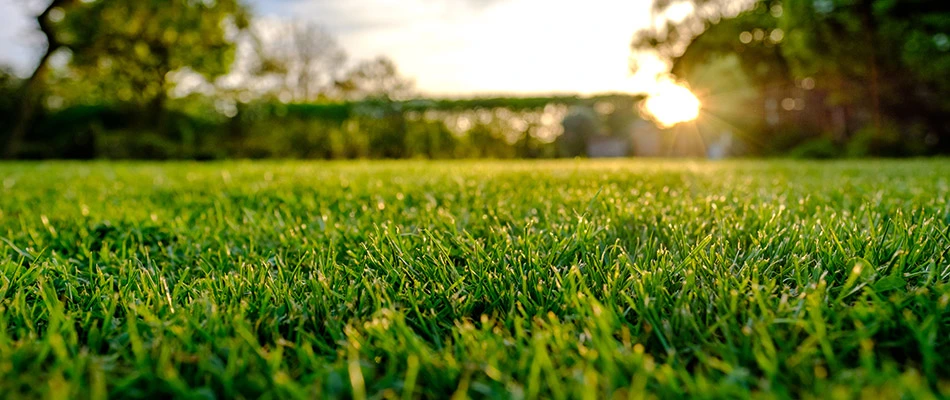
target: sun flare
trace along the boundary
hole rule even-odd
[[[694,120],[698,117],[701,107],[701,103],[697,97],[687,88],[671,81],[662,81],[657,84],[656,89],[649,95],[644,104],[645,109],[656,121],[656,122],[664,127],[670,127],[677,124]]]

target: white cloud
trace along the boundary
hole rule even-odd
[[[18,75],[27,75],[38,61],[45,42],[38,30],[33,15],[38,12],[36,1],[14,0],[0,0],[0,65],[11,66]]]

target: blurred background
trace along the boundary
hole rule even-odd
[[[950,8],[941,0],[592,0],[584,2],[517,0],[0,0],[0,142],[4,159],[186,159],[267,158],[339,159],[374,158],[735,157],[773,156],[811,158],[928,156],[950,154]]]

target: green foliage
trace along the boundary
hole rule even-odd
[[[777,41],[773,39],[772,34],[780,23],[771,9],[776,6],[781,7],[782,1],[760,1],[744,12],[732,18],[724,19],[708,27],[691,41],[685,51],[675,58],[674,74],[687,78],[692,74],[704,74],[708,64],[737,57],[740,62],[733,67],[738,67],[738,71],[732,71],[730,75],[740,71],[750,82],[735,82],[734,89],[745,90],[752,85],[761,86],[779,83],[789,80],[789,68],[781,50],[782,38]],[[705,84],[716,84],[711,78]]]
[[[453,396],[508,398],[654,398],[941,398],[950,396],[950,242],[949,163],[945,160],[864,163],[852,162],[567,162],[471,162],[127,164],[29,163],[0,165],[0,391],[5,397],[446,398]]]
[[[944,72],[950,64],[950,11],[933,1],[855,0],[756,0],[736,15],[728,16],[730,2],[707,0],[671,0],[656,2],[659,16],[672,4],[692,3],[696,11],[679,22],[655,25],[634,37],[634,48],[642,51],[652,49],[674,63],[673,73],[689,80],[694,88],[702,88],[702,82],[692,82],[695,71],[712,68],[710,60],[727,55],[738,55],[743,72],[750,80],[747,86],[758,92],[760,104],[773,104],[773,111],[753,106],[746,114],[759,118],[757,122],[734,116],[726,117],[727,121],[767,142],[771,136],[797,127],[802,138],[826,131],[842,142],[857,134],[883,136],[872,140],[865,137],[856,140],[886,142],[896,126],[899,139],[910,148],[905,154],[944,153],[950,144],[950,130],[943,117],[950,111],[950,78]],[[776,111],[775,102],[793,101],[795,105]],[[718,91],[708,101],[720,105]]]
[[[868,39],[875,36],[862,20],[860,4],[870,3],[866,0],[854,1],[831,0],[822,2],[818,11],[812,0],[790,0],[783,6],[785,16],[781,19],[781,26],[787,31],[787,39],[782,47],[782,51],[789,61],[793,72],[798,78],[811,77],[822,83],[822,87],[835,90],[834,85],[838,86],[829,100],[833,104],[854,104],[859,101],[869,99],[871,63],[877,61],[878,53],[887,49],[874,48],[880,44]]]
[[[921,143],[927,140],[923,137],[928,134],[925,130],[904,129],[892,123],[885,125],[880,131],[869,127],[859,131],[848,141],[844,154],[850,157],[903,157],[924,155],[928,153],[928,148]]]
[[[756,89],[758,83],[768,79],[768,72],[780,68],[771,63],[774,60],[751,62],[746,54],[741,55],[733,53],[706,53],[699,51],[704,54],[701,61],[682,58],[675,71],[685,78],[693,92],[698,93],[706,100],[703,106],[704,113],[716,117],[712,124],[726,122],[734,127],[738,126],[751,130],[764,130],[758,124],[764,111],[761,106],[761,96]],[[700,40],[705,39],[704,35]]]
[[[236,29],[247,25],[245,12],[237,0],[196,1],[188,0],[151,0],[121,1],[113,0],[77,3],[66,11],[64,20],[57,25],[57,37],[71,53],[71,64],[86,80],[107,85],[106,93],[113,93],[117,98],[101,99],[107,101],[130,101],[142,104],[165,96],[170,87],[169,74],[176,71],[187,70],[210,79],[225,74],[233,62],[234,44],[227,36],[228,27]]]
[[[599,117],[592,109],[585,107],[575,107],[568,112],[562,122],[564,132],[558,139],[558,144],[559,152],[562,157],[576,157],[586,154],[587,146],[588,141],[592,138],[603,134],[603,128]]]
[[[832,139],[825,137],[820,137],[807,140],[789,150],[788,155],[793,158],[808,159],[832,159],[840,156],[842,152],[838,145]],[[851,154],[851,149],[849,146],[848,154]],[[863,156],[869,156],[872,154],[866,154]]]
[[[407,157],[412,158],[443,159],[457,158],[462,155],[460,152],[462,145],[461,140],[453,134],[443,122],[439,121],[426,121],[424,120],[417,123],[411,123],[407,124],[405,142]]]
[[[819,3],[808,0],[785,0],[786,17],[782,19],[783,27],[787,27],[789,42],[781,48],[795,64],[795,72],[801,76],[826,76],[830,79],[855,79],[867,82],[871,61],[878,62],[881,75],[900,71],[911,76],[882,76],[882,84],[897,89],[913,80],[939,85],[938,91],[950,90],[947,75],[936,71],[950,62],[950,44],[945,40],[950,24],[950,11],[926,1],[862,0],[830,0]]]
[[[158,126],[142,126],[140,109],[130,106],[80,105],[46,112],[35,126],[21,153],[21,158],[194,159],[250,158],[347,159],[358,158],[549,158],[558,156],[554,140],[560,133],[560,123],[569,105],[603,105],[613,111],[591,117],[610,123],[610,132],[619,135],[630,134],[623,128],[636,118],[632,112],[639,96],[609,95],[589,97],[507,98],[448,100],[419,99],[403,101],[380,99],[347,102],[308,104],[286,104],[275,102],[227,103],[213,97],[194,95],[169,101],[168,110],[160,119]]]

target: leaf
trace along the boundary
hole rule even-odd
[[[895,274],[883,278],[877,281],[872,287],[878,292],[882,292],[902,288],[906,286],[906,281],[902,276]]]

